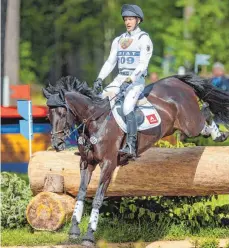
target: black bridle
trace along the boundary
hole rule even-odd
[[[70,137],[71,134],[77,131],[83,126],[81,134],[82,135],[84,136],[85,131],[86,123],[94,117],[97,113],[95,110],[95,112],[81,122],[79,126],[76,127],[71,130],[71,128],[67,120],[66,119],[66,124],[64,128],[61,130],[54,132],[51,131],[51,135],[52,139],[55,139],[56,134],[64,133],[63,134],[65,135],[61,138],[58,137],[58,139],[64,142],[66,138]],[[74,115],[72,116],[75,116],[74,113],[68,105],[67,102],[64,106],[67,110],[67,116],[70,112]],[[119,97],[124,93],[120,91],[120,92],[111,98],[106,104],[110,104],[110,101],[119,96]],[[103,128],[107,122],[107,120],[110,118],[106,118],[103,122],[97,133],[100,133],[100,130],[103,129]],[[108,117],[111,115],[112,109],[109,112]],[[105,112],[105,111],[100,115],[102,116]],[[112,87],[116,87],[118,86],[114,86]],[[66,127],[67,125],[67,129]]]

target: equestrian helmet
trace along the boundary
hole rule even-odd
[[[142,9],[140,7],[136,5],[126,4],[125,3],[122,7],[121,12],[121,14],[123,18],[126,17],[136,17],[140,18],[141,22],[143,22],[144,16]]]

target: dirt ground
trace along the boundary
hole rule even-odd
[[[120,243],[122,244],[115,243],[111,243],[107,244],[102,242],[99,242],[96,247],[101,248],[194,248],[194,247],[189,240],[184,240],[182,241],[158,241],[150,243]],[[31,246],[28,248],[85,248],[85,246],[77,245],[58,245],[54,246]],[[224,248],[229,241],[229,237],[228,239],[221,239],[220,242],[220,248]],[[12,246],[10,247],[6,247],[9,248],[26,248],[26,246]]]

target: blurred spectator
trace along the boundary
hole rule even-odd
[[[178,75],[185,75],[186,71],[184,66],[180,66],[178,69]]]
[[[213,75],[211,81],[212,85],[220,89],[225,91],[229,91],[229,80],[225,75],[224,65],[222,63],[218,62],[216,62],[213,66],[212,71]]]
[[[151,83],[153,83],[159,80],[158,74],[155,72],[151,72],[149,76],[149,79]]]

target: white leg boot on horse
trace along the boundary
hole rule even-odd
[[[104,197],[105,194],[110,182],[113,172],[117,165],[117,162],[113,161],[111,160],[113,159],[108,159],[104,161],[104,162],[101,166],[101,174],[98,188],[97,189],[95,197],[93,201],[91,214],[90,217],[89,223],[86,235],[83,238],[83,240],[82,245],[88,247],[95,247],[95,243],[94,232],[96,231],[99,219],[99,211],[103,203]]]
[[[229,136],[229,132],[220,132],[219,128],[218,127],[213,119],[213,117],[209,107],[209,105],[208,103],[204,103],[202,107],[201,111],[204,115],[206,118],[206,123],[201,133],[204,136],[211,136],[213,140],[213,141],[218,142],[222,142],[226,140]]]
[[[222,142],[226,140],[229,136],[229,132],[220,132],[219,128],[218,127],[214,121],[212,119],[212,121],[211,125],[205,124],[205,125],[202,131],[201,132],[202,135],[204,136],[208,136],[212,135],[211,136],[213,140],[213,141],[218,142]]]
[[[69,238],[72,239],[76,239],[80,237],[80,230],[78,226],[81,221],[82,215],[83,214],[84,202],[86,195],[88,185],[90,182],[91,176],[93,171],[95,167],[91,165],[87,165],[89,164],[85,161],[82,161],[81,159],[80,164],[81,176],[81,180],[79,190],[77,197],[77,202],[76,202],[72,218],[72,224],[69,233]]]

